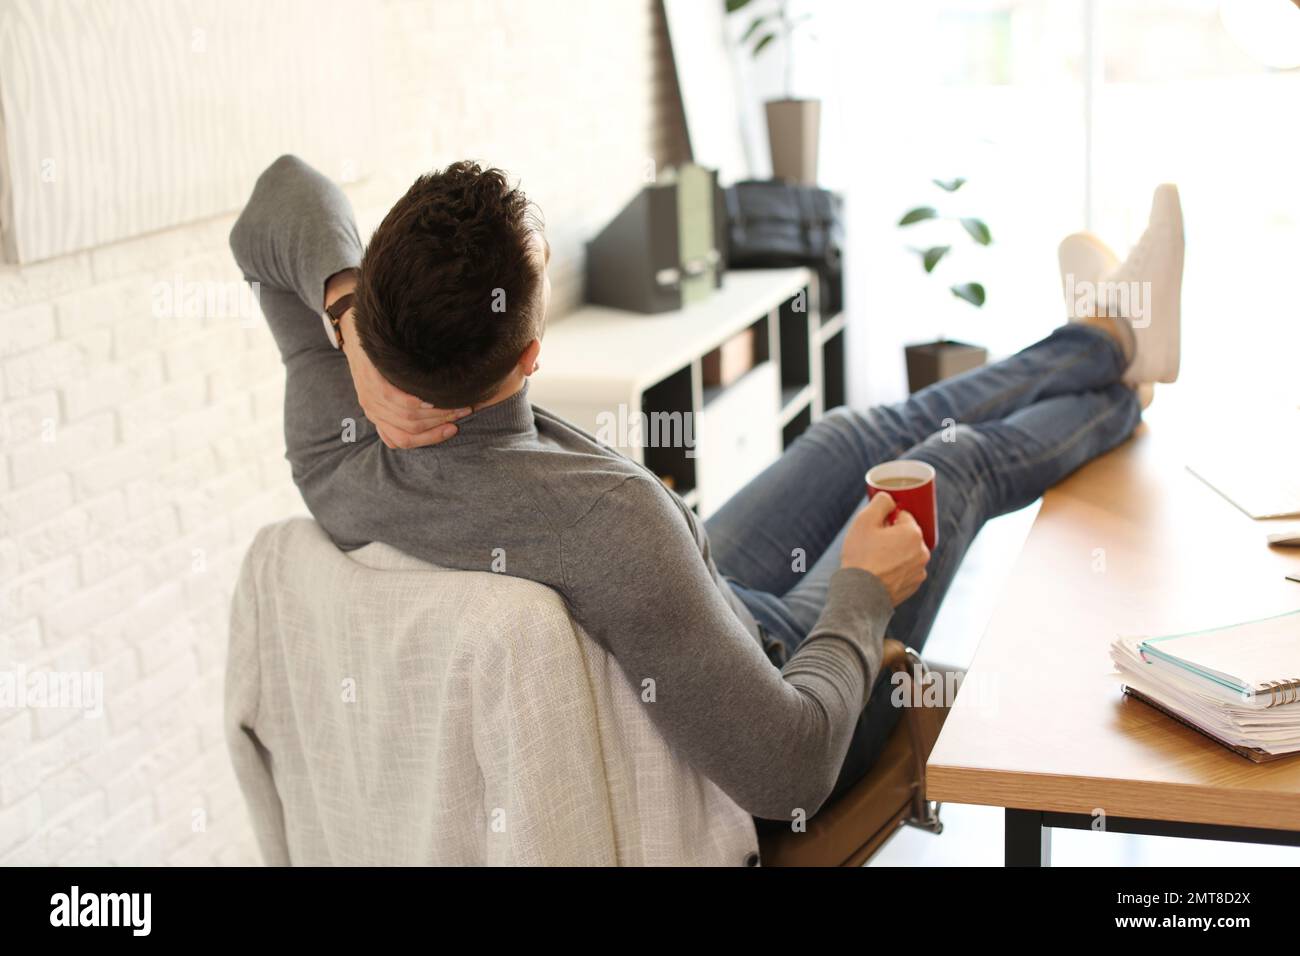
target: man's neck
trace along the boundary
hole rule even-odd
[[[517,394],[525,385],[527,377],[514,370],[496,391],[486,400],[471,407],[476,412],[505,401]]]

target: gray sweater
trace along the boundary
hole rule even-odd
[[[880,580],[859,568],[836,571],[819,623],[782,670],[772,665],[761,648],[754,619],[714,566],[706,533],[690,509],[647,470],[527,400],[527,388],[460,421],[458,435],[434,447],[402,451],[388,450],[362,415],[344,354],[330,346],[320,320],[326,278],[360,263],[362,248],[348,199],[334,184],[298,159],[286,155],[263,172],[229,239],[235,260],[256,291],[286,366],[285,432],[292,474],[312,514],[339,547],[351,550],[377,540],[441,567],[510,573],[556,589],[589,636],[605,645],[640,692],[653,721],[676,752],[755,816],[786,820],[797,810],[814,813],[830,792],[879,667],[883,634],[893,609]]]

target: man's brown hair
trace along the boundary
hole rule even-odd
[[[518,187],[511,187],[503,171],[464,161],[419,177],[377,228],[364,253],[356,294],[356,322],[360,343],[376,368],[391,384],[440,408],[468,407],[486,400],[507,375],[531,340],[541,335],[544,256],[541,251],[541,223],[535,208]]]

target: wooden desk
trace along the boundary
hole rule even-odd
[[[927,795],[931,800],[1007,807],[1007,865],[1046,865],[1050,855],[1050,827],[1062,827],[1300,845],[1300,755],[1258,766],[1123,694],[1107,654],[1117,633],[1172,633],[1256,618],[1300,608],[1300,585],[1284,578],[1300,570],[1300,551],[1266,547],[1264,525],[1250,520],[1187,471],[1173,434],[1144,424],[1132,441],[1086,466],[1048,494],[927,766]]]

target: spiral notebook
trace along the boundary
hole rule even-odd
[[[1111,656],[1130,695],[1152,705],[1248,758],[1260,761],[1300,751],[1300,610],[1231,626],[1153,638],[1121,637],[1112,645]]]
[[[1286,614],[1236,625],[1189,633],[1147,639],[1139,645],[1142,653],[1182,668],[1198,678],[1220,685],[1245,698],[1266,701],[1265,706],[1293,703],[1300,699],[1300,610]]]

